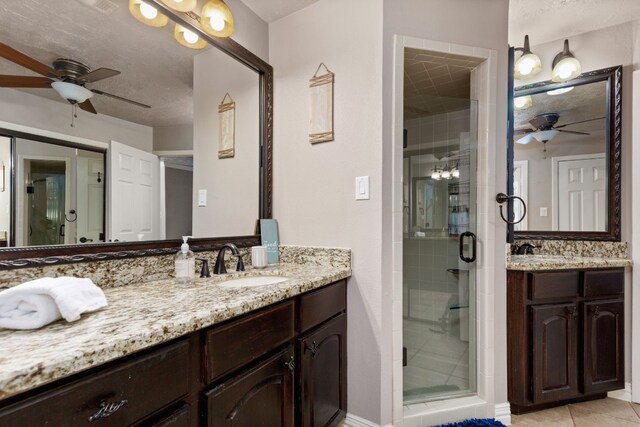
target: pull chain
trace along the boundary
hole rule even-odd
[[[77,104],[75,103],[73,104],[72,105],[72,114],[70,127],[75,127],[75,118],[77,118]]]

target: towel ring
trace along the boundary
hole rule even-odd
[[[74,219],[69,219],[65,213],[65,220],[69,222],[75,222],[77,219],[77,215],[76,210],[73,210],[73,209],[68,212],[75,217],[72,218]]]
[[[500,206],[500,215],[503,221],[509,224],[515,225],[523,221],[526,215],[526,210],[527,210],[525,201],[521,197],[513,195],[507,195],[503,193],[498,193],[496,196],[496,201]],[[523,206],[523,211],[522,216],[519,220],[515,221],[511,221],[504,217],[502,209],[502,204],[509,201],[515,199],[519,200]]]

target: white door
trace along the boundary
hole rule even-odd
[[[514,161],[513,172],[513,195],[517,196],[523,199],[526,205],[528,202],[528,163],[527,159],[522,161]],[[514,231],[528,230],[528,220],[527,215],[522,216],[524,207],[521,202],[516,200],[513,203],[514,221],[523,218],[522,221],[514,225]]]
[[[102,155],[94,157],[78,157],[77,162],[77,243],[96,243],[102,241],[103,228],[104,180],[104,167]]]
[[[607,173],[604,153],[590,155],[559,157],[553,159],[554,172],[557,176],[557,205],[557,209],[554,209],[554,225],[557,225],[557,230],[568,231],[606,231],[607,181]]]
[[[159,161],[158,157],[152,154],[111,140],[109,151],[109,192],[108,239],[122,241],[151,240],[160,239],[160,194]]]

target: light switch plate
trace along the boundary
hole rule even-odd
[[[207,203],[207,190],[205,189],[200,189],[198,192],[198,207],[206,207]]]
[[[543,217],[547,217],[548,215],[548,208],[546,207],[541,207],[540,210],[540,216]]]
[[[369,189],[369,176],[362,176],[360,177],[356,177],[355,182],[355,200],[370,200]]]

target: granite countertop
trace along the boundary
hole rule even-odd
[[[67,376],[187,334],[194,331],[351,276],[351,267],[303,264],[281,264],[276,267],[197,280],[194,286],[178,286],[171,278],[141,284],[104,289],[109,305],[100,311],[83,315],[79,321],[71,323],[59,321],[38,330],[26,331],[0,330],[2,349],[0,356],[0,400]],[[217,286],[220,281],[247,275],[279,275],[292,278],[282,283],[255,287],[233,288]]]
[[[585,268],[604,268],[625,267],[632,266],[633,263],[631,259],[624,257],[598,257],[550,255],[507,255],[506,266],[507,270],[533,271],[544,270],[578,269]]]

